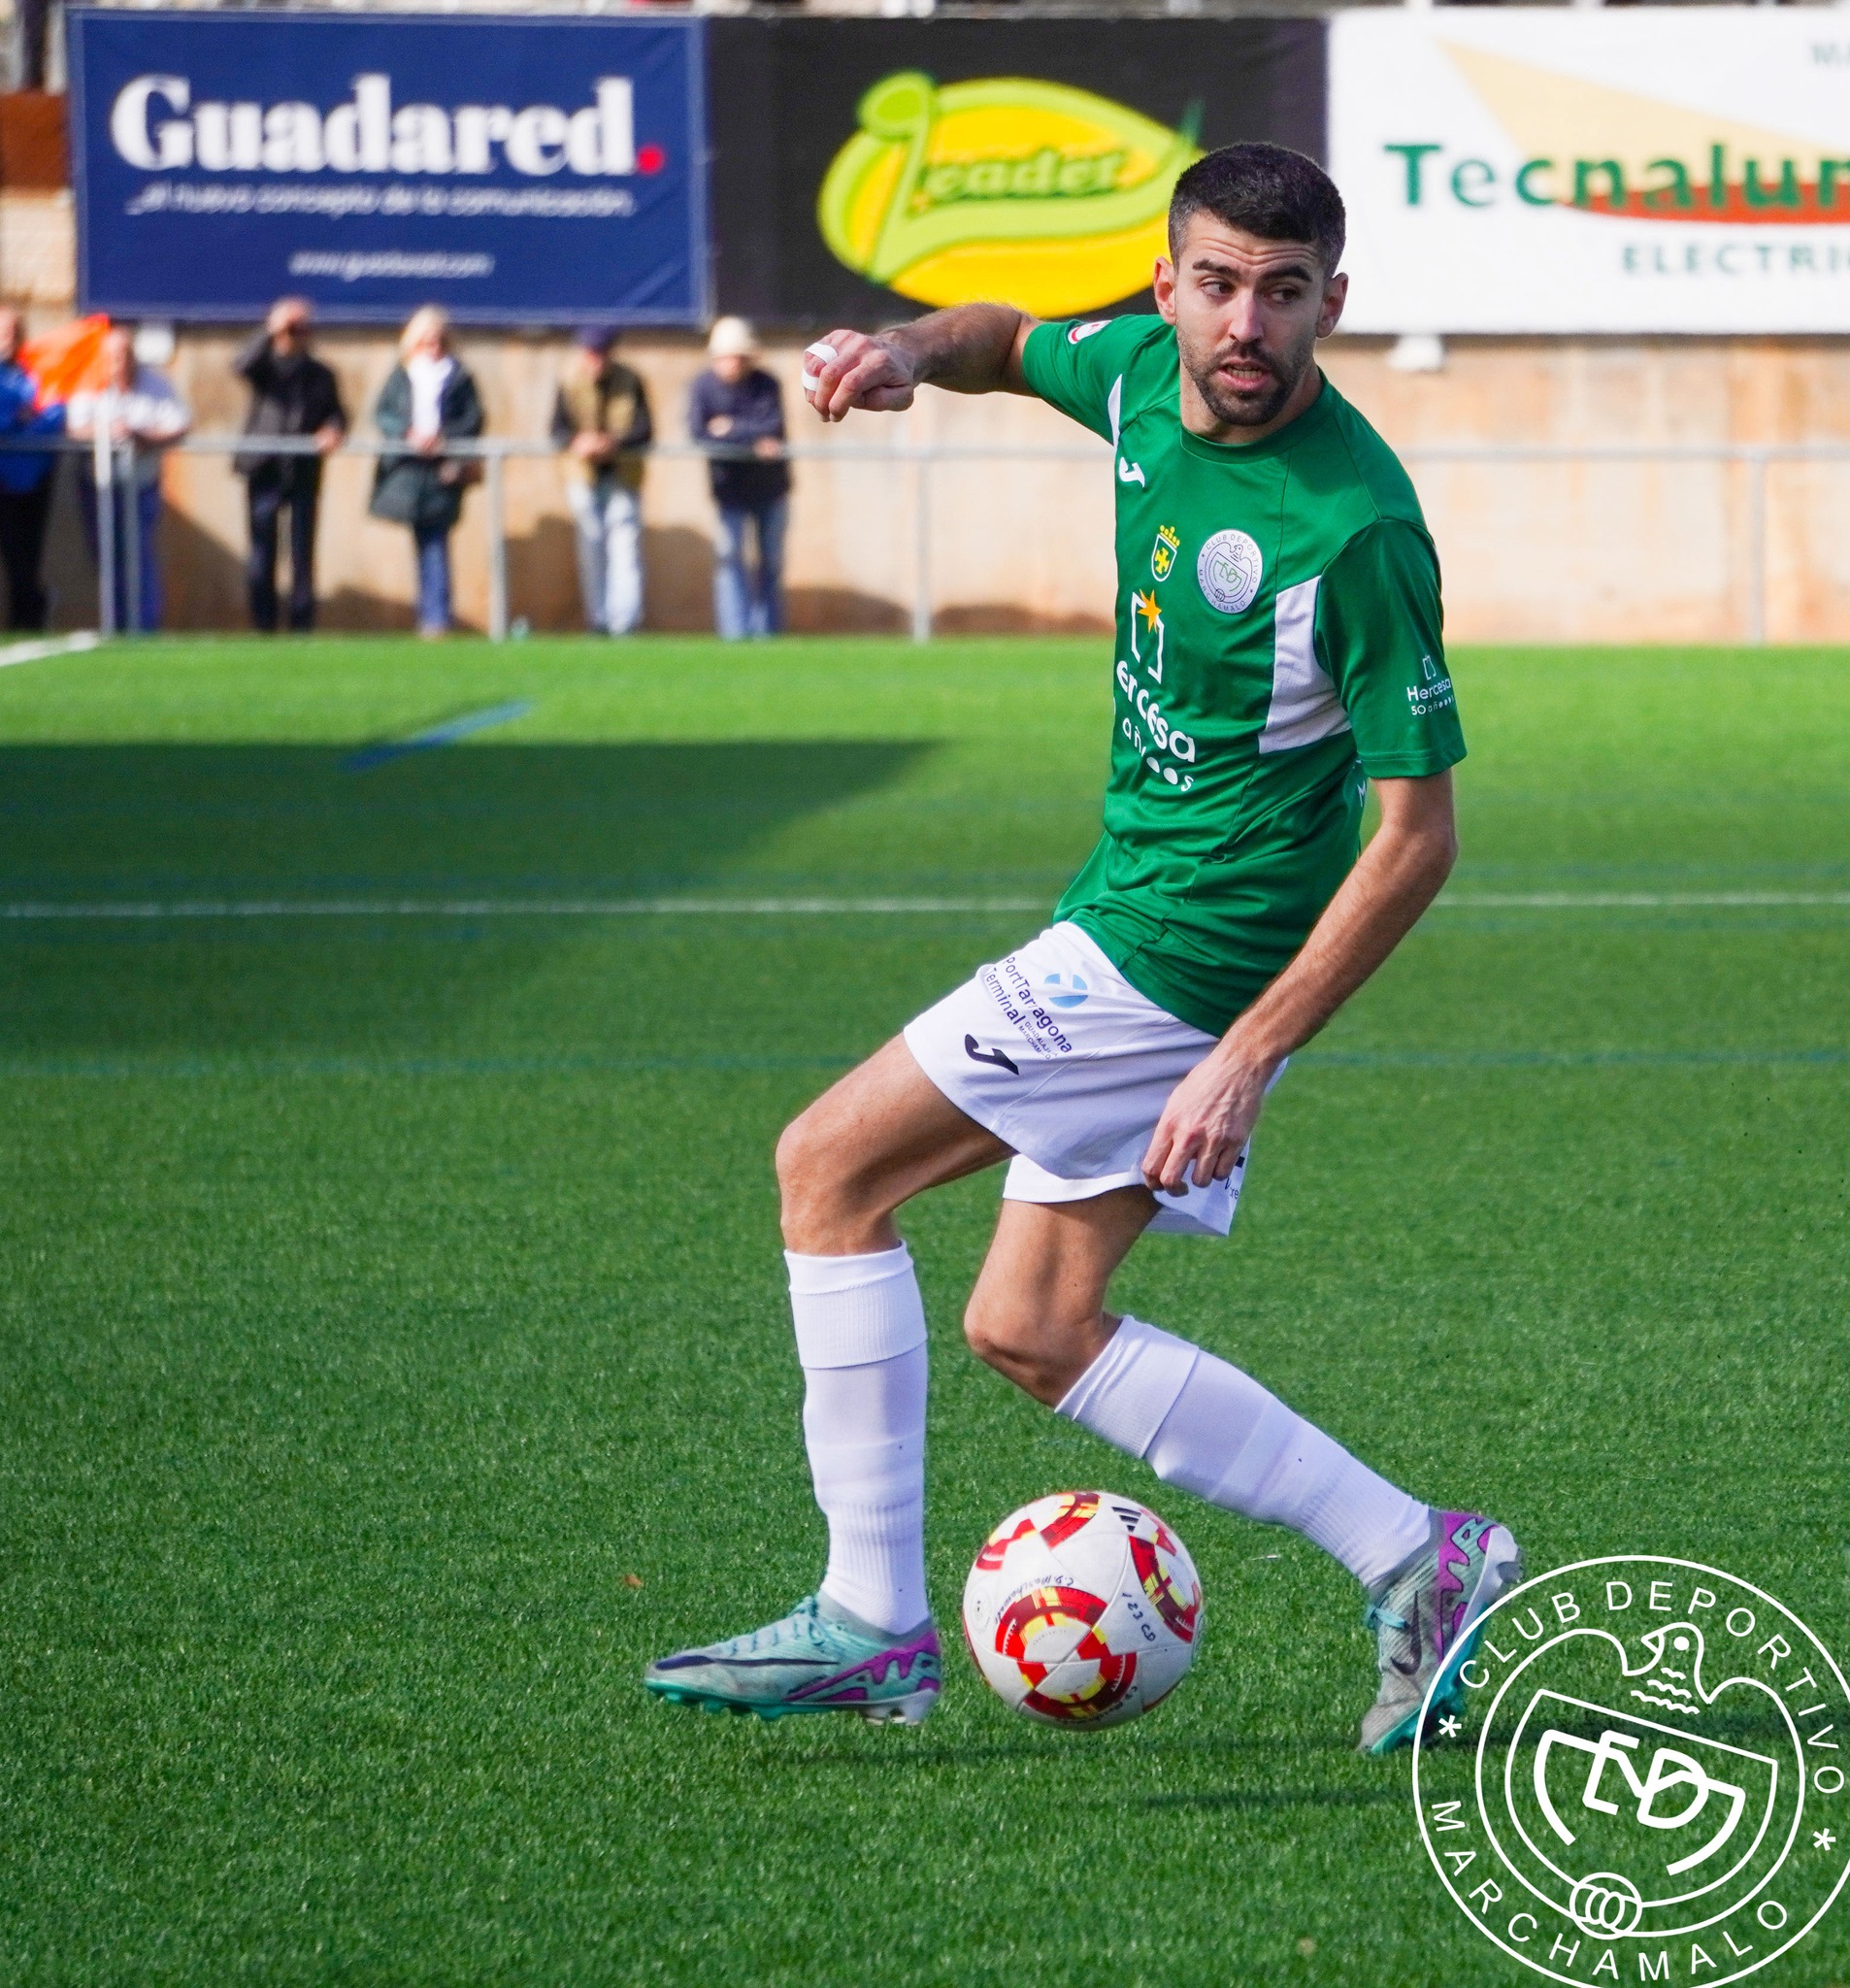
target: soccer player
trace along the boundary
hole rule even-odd
[[[922,1191],[1008,1159],[1000,1221],[964,1321],[972,1348],[1028,1393],[1206,1501],[1303,1533],[1361,1582],[1377,1648],[1378,1692],[1360,1728],[1369,1753],[1411,1742],[1429,1684],[1451,1703],[1474,1620],[1522,1572],[1512,1534],[1482,1513],[1435,1509],[1386,1480],[1230,1363],[1152,1324],[1105,1310],[1108,1279],[1145,1228],[1228,1233],[1264,1098],[1285,1064],[1384,961],[1440,889],[1456,856],[1450,770],[1465,750],[1443,655],[1437,561],[1410,482],[1384,442],[1321,375],[1313,351],[1342,312],[1344,212],[1335,185],[1307,157],[1265,144],[1211,152],[1179,178],[1153,286],[1159,315],[1039,324],[1012,308],[968,304],[876,336],[830,332],[805,388],[823,420],[909,406],[918,385],[1039,395],[1113,445],[1118,575],[1112,749],[1102,838],[1041,934],[934,1006],[796,1118],[776,1153],[809,1457],[830,1540],[820,1590],[762,1630],[651,1663],[644,1683],[666,1699],[776,1715],[825,1708],[911,1723],[926,1715],[942,1683],[922,1561],[925,1330],[917,1280],[893,1212]],[[1378,832],[1357,855],[1368,783],[1379,800]]]

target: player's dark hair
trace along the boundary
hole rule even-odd
[[[1271,143],[1235,144],[1212,151],[1188,168],[1175,183],[1169,211],[1169,241],[1173,255],[1192,215],[1205,211],[1228,225],[1267,240],[1305,242],[1313,246],[1327,276],[1337,272],[1347,234],[1343,203],[1333,182],[1313,160],[1299,152]]]

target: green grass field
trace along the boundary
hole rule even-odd
[[[1521,1983],[1444,1896],[1418,1844],[1406,1768],[1349,1751],[1373,1677],[1352,1584],[1310,1546],[1163,1492],[1204,1573],[1209,1630],[1191,1682],[1145,1722],[1085,1739],[1028,1727],[986,1694],[955,1647],[942,1709],[918,1733],[700,1718],[644,1700],[645,1657],[763,1620],[813,1584],[824,1543],[801,1450],[769,1153],[783,1119],[919,1008],[1036,925],[1095,833],[1109,672],[1100,644],[800,642],[744,651],[666,639],[623,645],[148,644],[0,671],[0,1099],[4,1099],[0,1390],[0,1979],[10,1984],[686,1983],[702,1988]],[[1423,1497],[1486,1505],[1518,1528],[1536,1570],[1602,1552],[1680,1554],[1755,1579],[1849,1652],[1850,653],[1475,650],[1455,659],[1471,757],[1460,773],[1465,855],[1449,896],[1275,1094],[1232,1243],[1148,1240],[1120,1278],[1120,1302],[1234,1358]],[[931,1579],[947,1627],[975,1545],[1013,1503],[1077,1482],[1155,1497],[1155,1481],[973,1362],[957,1322],[997,1202],[989,1175],[908,1213],[933,1323]],[[700,898],[953,900],[1023,910],[578,915],[19,916],[19,908]],[[519,699],[530,712],[446,748],[368,760],[365,747]],[[1811,1988],[1850,1977],[1850,1905],[1773,1976]]]

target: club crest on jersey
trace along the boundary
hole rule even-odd
[[[1217,611],[1234,615],[1244,612],[1257,596],[1263,573],[1263,556],[1257,543],[1244,531],[1229,528],[1213,534],[1203,547],[1197,560],[1197,580],[1204,598]]]
[[[1150,556],[1150,566],[1154,580],[1160,582],[1168,578],[1173,569],[1179,546],[1179,536],[1175,529],[1167,525],[1160,525]]]

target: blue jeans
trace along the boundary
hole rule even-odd
[[[789,499],[779,498],[767,505],[755,507],[720,507],[715,546],[714,613],[718,634],[726,641],[777,634],[783,631],[782,555]],[[748,523],[753,528],[756,555],[755,569],[747,570],[744,542]]]
[[[158,481],[138,485],[135,492],[140,570],[138,613],[131,616],[127,594],[127,486],[119,480],[112,485],[113,502],[116,620],[118,630],[151,632],[160,628],[163,603],[159,561],[158,531],[161,510],[161,490]],[[77,481],[83,524],[92,560],[98,556],[98,492],[89,475],[80,473]]]
[[[601,634],[627,635],[641,624],[643,610],[640,507],[637,493],[613,480],[595,485],[575,478],[567,488],[576,530],[579,581],[587,628]]]
[[[450,572],[447,530],[413,527],[417,575],[417,628],[423,634],[447,632],[451,618]]]

